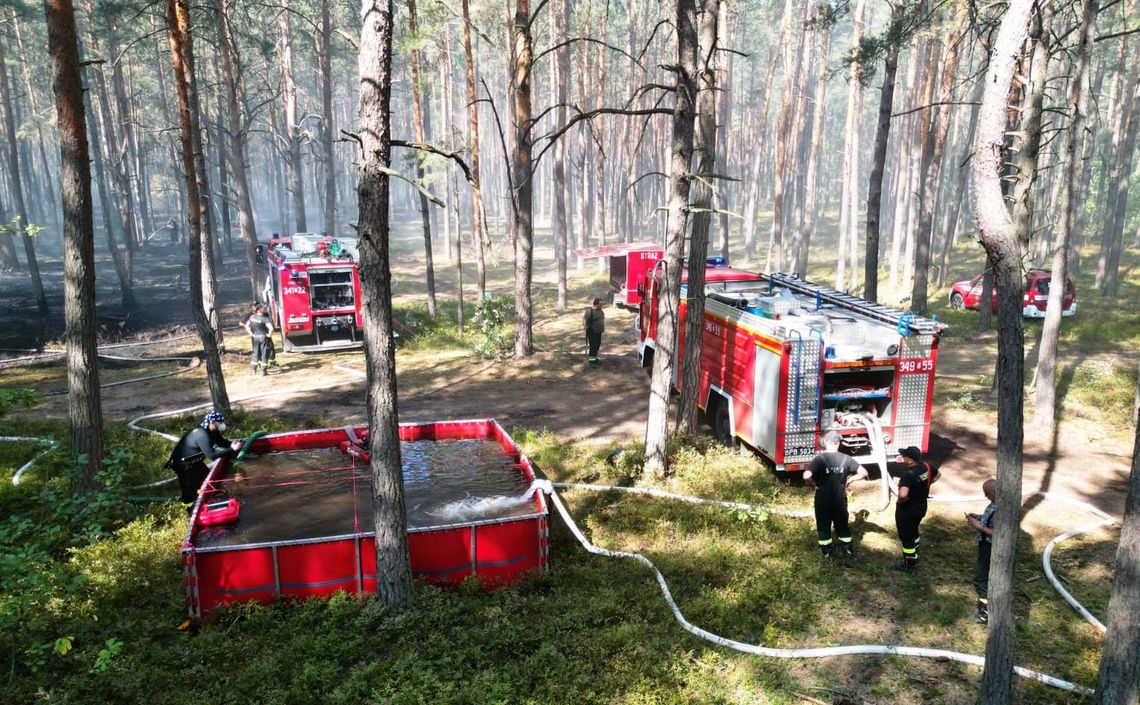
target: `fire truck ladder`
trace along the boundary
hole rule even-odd
[[[770,287],[777,284],[794,292],[814,297],[817,309],[826,303],[848,310],[896,327],[901,335],[919,334],[938,335],[946,326],[933,319],[909,313],[904,313],[894,308],[870,302],[864,299],[820,285],[811,283],[794,276],[781,273],[773,273],[762,276],[769,281]]]

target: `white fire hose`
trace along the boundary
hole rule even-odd
[[[536,480],[528,490],[527,497],[539,490],[547,493],[567,527],[579,542],[589,553],[611,557],[636,560],[653,571],[660,589],[676,620],[686,631],[709,642],[744,653],[783,659],[823,658],[850,655],[886,655],[949,660],[984,667],[984,657],[949,650],[898,645],[863,644],[846,646],[792,649],[775,648],[743,642],[720,636],[689,622],[676,603],[662,573],[643,554],[600,548],[586,539],[554,488],[575,489],[603,492],[613,491],[652,496],[695,504],[742,510],[753,510],[799,518],[813,516],[811,512],[787,510],[743,503],[691,497],[651,488],[621,487],[591,484],[553,483],[547,480]],[[1099,522],[1083,526],[1056,537],[1048,546],[1043,557],[1046,574],[1052,584],[1080,614],[1103,631],[1103,626],[1055,580],[1049,562],[1053,548],[1057,543],[1115,522],[1110,516],[1091,505],[1064,497],[1041,493],[1045,497],[1087,510],[1102,518]],[[1019,676],[1067,691],[1090,696],[1092,689],[1040,672],[1016,666],[1013,671]],[[981,496],[932,498],[944,502],[977,501],[985,498]]]
[[[812,517],[814,512],[803,510],[788,510],[744,503],[691,497],[652,488],[619,487],[590,484],[552,483],[547,480],[535,480],[526,496],[540,490],[548,494],[567,527],[588,553],[635,560],[653,571],[660,589],[676,620],[686,631],[709,642],[744,653],[783,659],[823,658],[850,655],[887,655],[950,660],[984,667],[984,657],[949,650],[907,646],[866,644],[834,647],[784,649],[746,643],[720,636],[689,622],[676,603],[662,574],[650,560],[641,554],[598,547],[585,538],[557,493],[554,487],[595,491],[613,491],[653,496],[673,500],[738,510],[757,511],[798,518]],[[1079,507],[1101,517],[1101,521],[1074,529],[1053,539],[1042,554],[1045,573],[1056,590],[1086,619],[1103,631],[1105,627],[1058,583],[1049,563],[1053,549],[1057,544],[1114,522],[1110,516],[1090,505],[1064,497],[1041,493],[1045,497]],[[179,440],[176,436],[140,426],[141,421],[183,414],[210,407],[213,403],[208,401],[190,406],[143,415],[128,421],[128,427],[136,431],[153,434],[172,441]],[[1050,675],[1016,666],[1013,671],[1018,675],[1060,689],[1085,695],[1093,694],[1091,689]],[[326,389],[331,385],[325,382],[315,386],[262,392],[231,399],[231,403]],[[931,501],[954,502],[977,501],[985,498],[978,496],[931,497]],[[55,444],[51,439],[19,437],[0,437],[0,441],[33,441]],[[43,453],[41,452],[19,469],[13,479],[13,484],[19,484],[20,477]],[[362,370],[335,364],[335,369],[363,379]],[[60,353],[54,352],[0,361],[0,365],[24,359],[37,359]],[[168,342],[176,338],[104,347],[130,347]],[[135,488],[160,486],[173,481],[172,477]],[[891,492],[887,473],[883,472],[882,486],[887,493]],[[140,378],[111,383],[116,386],[144,380]],[[149,358],[157,361],[172,358]]]

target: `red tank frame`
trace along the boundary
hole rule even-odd
[[[228,470],[227,458],[216,462],[193,509],[182,549],[187,606],[191,617],[207,617],[221,604],[244,601],[272,602],[276,600],[327,596],[342,591],[357,595],[376,591],[377,581],[374,531],[236,546],[197,547],[194,542],[202,529],[197,523],[198,514],[212,498],[211,481]],[[532,512],[524,516],[411,529],[408,538],[413,576],[433,584],[458,584],[474,576],[490,587],[511,584],[532,573],[544,571],[548,564],[548,508],[543,493],[535,492]],[[404,441],[460,439],[495,440],[531,482],[535,479],[534,467],[503,428],[493,419],[399,425],[399,438]],[[335,447],[364,435],[365,427],[349,427],[273,434],[256,440],[250,449],[255,453]]]

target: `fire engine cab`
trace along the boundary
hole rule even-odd
[[[834,429],[843,437],[843,449],[862,463],[886,464],[886,448],[917,446],[927,452],[939,337],[945,326],[934,320],[903,312],[785,274],[759,274],[730,269],[715,261],[707,266],[706,298],[700,361],[699,403],[718,438],[727,443],[742,441],[773,462],[778,471],[804,470],[821,447],[824,434]],[[663,261],[641,284],[645,297],[639,310],[637,351],[644,367],[651,367],[654,354],[658,292],[663,280]],[[683,273],[676,361],[683,355],[688,270]],[[674,371],[673,387],[680,387],[680,364]]]
[[[266,273],[262,296],[270,310],[270,317],[281,332],[285,351],[307,351],[334,348],[361,347],[363,343],[360,307],[361,293],[354,240],[336,238],[308,233],[299,233],[290,237],[270,239],[258,257]]]

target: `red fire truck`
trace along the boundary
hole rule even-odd
[[[334,238],[306,233],[299,233],[291,237],[270,239],[259,256],[266,276],[262,297],[269,307],[271,318],[282,335],[284,351],[305,351],[362,346],[361,289],[353,239]]]
[[[699,407],[706,413],[716,436],[725,442],[743,441],[774,463],[778,471],[803,470],[822,446],[822,436],[832,429],[842,434],[844,449],[864,462],[885,462],[886,448],[917,446],[927,451],[938,343],[944,325],[934,320],[909,314],[784,274],[756,274],[710,264],[707,269],[706,304],[700,360]],[[637,352],[644,366],[651,366],[654,352],[658,290],[662,282],[662,264],[646,276],[641,288],[646,294],[639,311]],[[683,352],[687,283],[683,283],[677,361]],[[679,387],[679,370],[675,370],[674,387]]]
[[[583,258],[606,258],[609,275],[609,286],[616,306],[635,308],[642,302],[639,287],[647,272],[651,271],[662,258],[664,252],[661,246],[650,243],[621,243],[577,250],[574,253]]]

